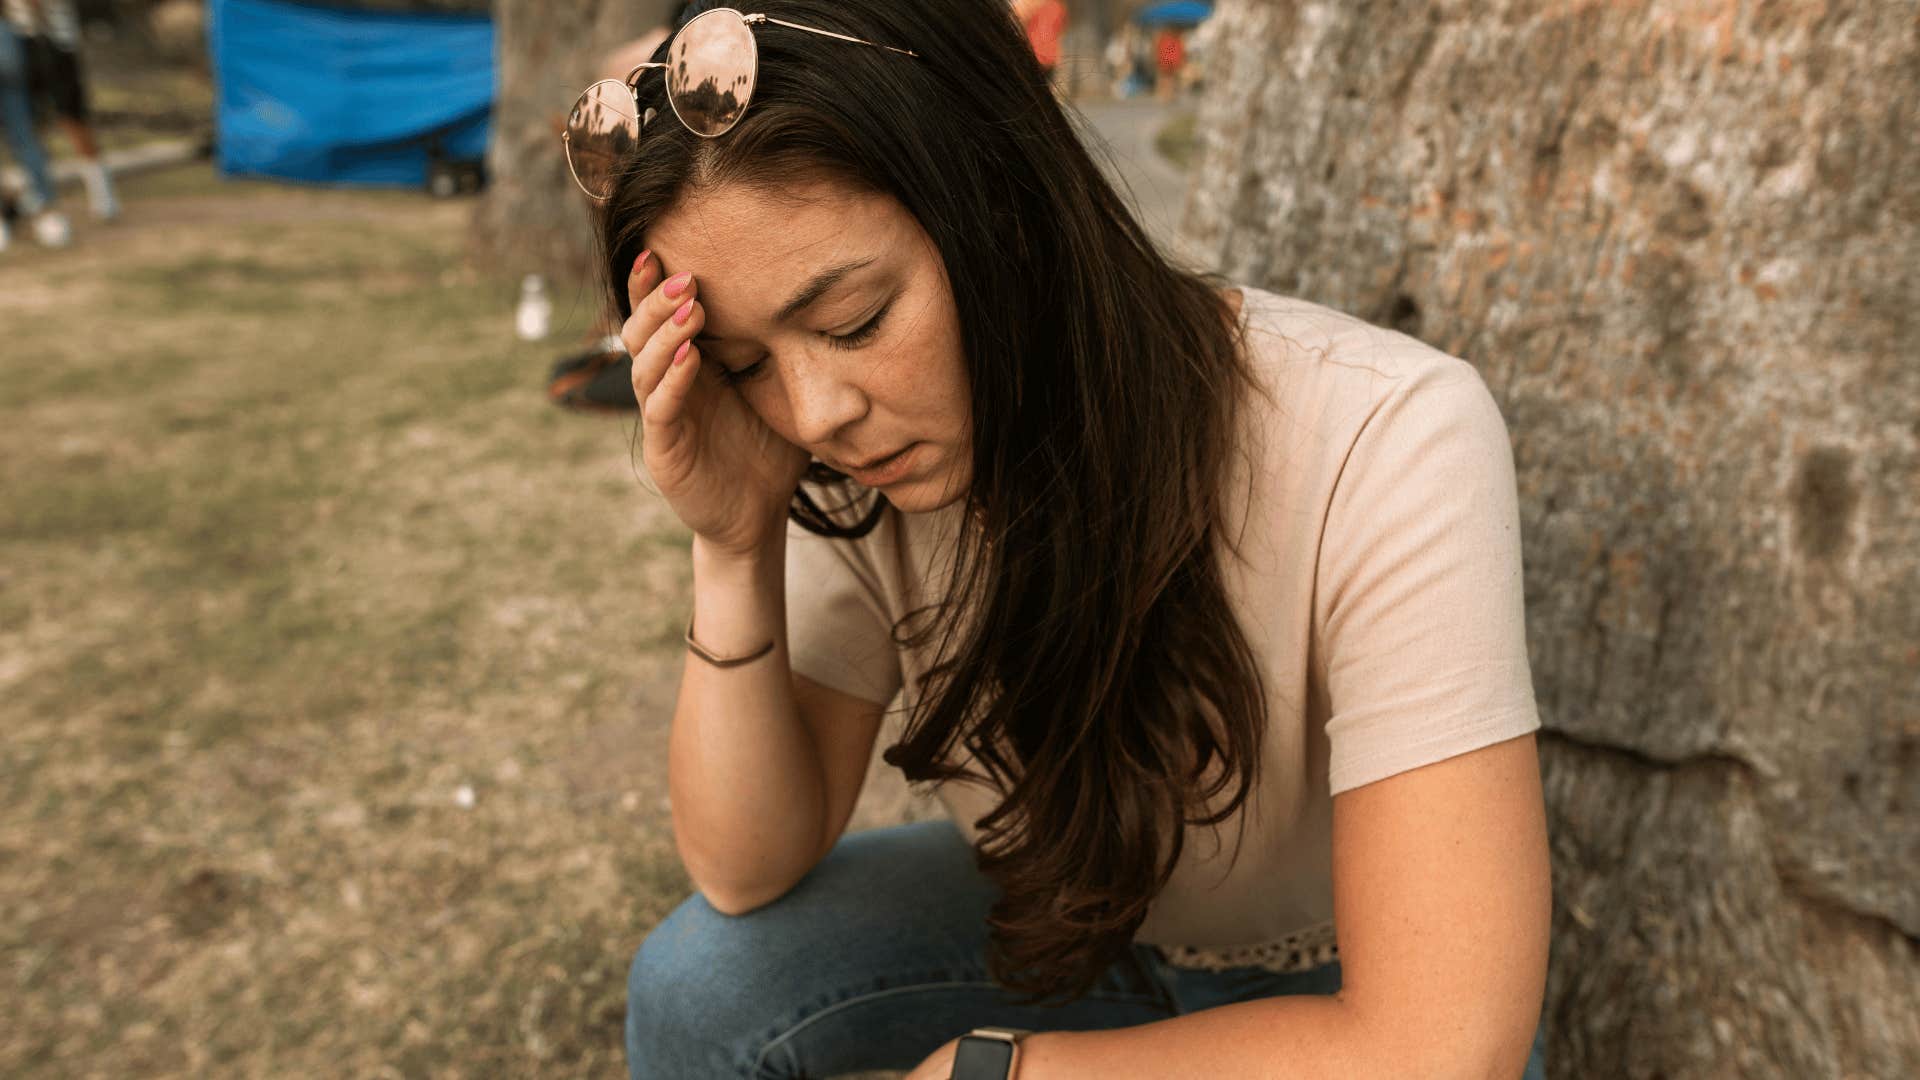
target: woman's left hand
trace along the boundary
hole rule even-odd
[[[906,1075],[903,1080],[950,1080],[959,1039],[955,1038],[939,1048]]]

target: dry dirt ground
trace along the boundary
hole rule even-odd
[[[203,165],[124,181],[125,221],[81,229],[67,252],[17,246],[0,257],[0,910],[0,966],[10,1003],[0,1033],[0,1076],[617,1076],[626,964],[642,938],[690,890],[670,838],[663,752],[686,612],[686,534],[643,482],[631,419],[565,414],[541,395],[547,365],[585,332],[593,298],[563,292],[555,340],[526,346],[510,334],[515,283],[477,270],[463,254],[470,205],[402,193],[356,193],[219,182]],[[855,828],[926,814],[884,765],[872,777]]]

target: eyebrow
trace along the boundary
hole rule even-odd
[[[829,268],[814,277],[798,290],[779,310],[776,316],[776,322],[786,322],[810,306],[835,287],[849,274],[873,263],[875,259],[871,257],[863,260],[840,264]]]

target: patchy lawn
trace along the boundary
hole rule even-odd
[[[103,228],[80,218],[74,248],[43,252],[24,239],[0,258],[0,851],[0,959],[10,1003],[0,1038],[0,1075],[605,1075],[619,1070],[625,965],[647,930],[689,891],[668,832],[663,751],[686,608],[685,533],[643,484],[632,419],[564,414],[543,399],[546,366],[584,334],[594,299],[564,293],[554,341],[524,346],[510,332],[515,281],[479,274],[462,253],[471,202],[219,182],[203,166],[124,180],[126,220]]]

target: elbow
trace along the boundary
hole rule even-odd
[[[812,867],[808,866],[771,867],[771,874],[745,874],[746,867],[707,858],[682,841],[678,845],[681,862],[697,893],[719,914],[731,916],[747,915],[774,902],[792,890]]]
[[[702,888],[698,890],[709,905],[720,914],[731,917],[740,917],[748,915],[779,898],[784,892],[776,894],[761,894],[719,891]]]
[[[724,884],[714,881],[704,881],[696,876],[695,883],[697,891],[714,910],[723,915],[734,917],[745,916],[773,903],[791,891],[797,881],[774,885],[763,883],[741,884]]]

